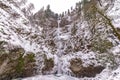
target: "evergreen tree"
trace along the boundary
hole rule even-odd
[[[68,8],[68,15],[70,15],[70,10]]]
[[[62,17],[64,17],[64,12],[62,12]]]
[[[50,8],[50,5],[47,5],[47,9],[45,10],[45,14],[47,18],[50,17],[52,12]]]
[[[71,7],[71,12],[73,9],[73,7]]]

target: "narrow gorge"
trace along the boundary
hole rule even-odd
[[[34,4],[30,3],[25,0],[0,0],[0,80],[120,80],[120,37],[120,16],[119,18],[120,12],[120,4],[119,0],[82,0],[79,2],[77,2],[75,8],[72,8],[60,14],[54,13],[50,8],[49,4],[46,9],[42,8],[37,12],[33,14]]]

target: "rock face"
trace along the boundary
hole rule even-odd
[[[69,25],[70,23],[71,22],[66,19],[64,17],[61,21],[60,26],[63,27],[66,25]]]
[[[44,67],[42,69],[42,73],[45,74],[49,73],[51,70],[52,72],[52,70],[54,66],[54,62],[52,58],[48,59],[45,57],[44,60]]]
[[[84,67],[82,64],[82,63],[81,59],[79,59],[75,58],[77,59],[72,59],[70,62],[70,68],[74,75],[76,75],[78,77],[95,77],[97,73],[98,74],[105,68],[103,66],[99,66],[89,65],[88,67]]]
[[[12,45],[11,46],[12,48],[10,50],[10,47],[7,47],[11,45],[6,42],[2,41],[0,43],[0,50],[1,48],[0,55],[0,80],[10,80],[14,78],[23,77],[28,77],[33,75],[35,70],[35,65],[34,54],[29,52],[28,54],[24,55],[25,52],[24,49],[16,46],[12,47]]]
[[[13,0],[1,0],[0,3],[0,40],[4,40],[0,42],[0,80],[9,80],[15,78],[32,76],[36,70],[36,65],[37,65],[37,70],[38,74],[55,74],[57,73],[56,69],[61,70],[61,73],[70,75],[69,72],[72,72],[71,75],[73,74],[78,77],[93,77],[104,69],[104,67],[99,65],[103,65],[105,64],[101,62],[100,61],[98,65],[97,63],[99,59],[95,59],[100,56],[98,55],[96,58],[97,52],[103,53],[109,51],[113,46],[108,42],[107,42],[110,37],[114,37],[112,38],[115,43],[115,45],[119,43],[114,36],[112,30],[108,28],[107,29],[108,24],[104,23],[104,17],[102,20],[102,18],[98,13],[96,14],[92,10],[91,4],[97,2],[94,0],[90,0],[92,1],[89,5],[89,1],[85,6],[85,9],[81,9],[81,5],[75,6],[78,7],[71,12],[72,13],[69,12],[63,16],[58,15],[54,14],[51,10],[45,10],[43,9],[39,11],[33,15],[33,13],[29,13],[32,11],[27,10],[28,6],[24,7],[23,6],[19,6],[19,1]],[[115,64],[114,60],[118,60],[112,56],[109,60],[102,60],[104,57],[99,60],[104,62],[109,61],[112,65],[111,61]],[[14,46],[11,44],[15,44],[20,46]],[[87,67],[83,66],[85,64],[89,65]],[[86,15],[82,14],[86,11]],[[36,61],[34,60],[34,56],[36,59]],[[89,53],[89,52],[94,52],[90,54]],[[24,0],[19,0],[22,1],[26,1]],[[60,66],[58,65],[59,63],[60,62]],[[82,57],[82,55],[86,55],[84,56]],[[116,30],[120,31],[119,29]],[[89,7],[89,12],[88,10]],[[29,52],[24,52],[27,51]],[[91,65],[94,64],[96,65]],[[97,65],[99,66],[94,66]],[[34,55],[35,52],[35,56]]]
[[[70,65],[70,69],[71,69],[73,73],[80,73],[78,72],[82,70],[82,61],[79,59],[74,59],[70,61],[71,67]]]

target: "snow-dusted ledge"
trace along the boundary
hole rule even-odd
[[[21,80],[80,80],[78,79],[77,78],[65,75],[39,75],[37,76],[31,77],[23,79]]]

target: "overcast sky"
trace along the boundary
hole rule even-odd
[[[75,3],[81,1],[79,0],[27,0],[30,2],[34,4],[35,8],[35,12],[39,10],[44,6],[46,8],[47,5],[50,4],[51,10],[55,12],[56,13],[63,13],[61,12],[66,11],[72,7],[70,6],[75,6]]]

